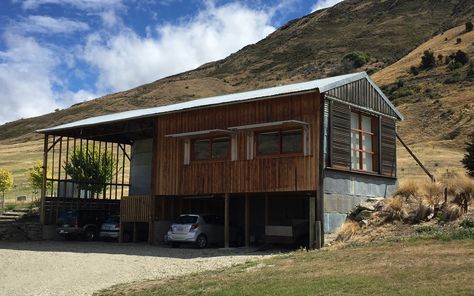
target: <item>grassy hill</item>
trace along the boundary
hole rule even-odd
[[[448,85],[443,82],[452,75],[443,65],[415,76],[409,74],[409,68],[419,62],[420,54],[426,46],[440,52],[451,52],[458,48],[467,51],[474,58],[472,33],[462,34],[462,27],[444,32],[474,18],[474,3],[470,0],[347,0],[331,8],[319,11],[288,23],[256,44],[250,45],[222,60],[205,64],[194,70],[169,77],[125,91],[109,95],[42,116],[15,121],[0,126],[0,167],[6,167],[13,170],[18,184],[24,183],[24,169],[41,156],[41,142],[33,130],[107,113],[168,104],[221,94],[325,77],[333,75],[362,70],[368,71],[390,96],[408,119],[400,125],[399,132],[432,168],[439,172],[448,169],[460,169],[459,160],[462,154],[462,145],[467,134],[474,130],[470,118],[472,114],[472,92],[472,81],[464,79]],[[400,150],[400,176],[422,176],[422,171]],[[355,69],[343,62],[343,57],[352,52],[360,52],[368,57],[368,63]],[[399,78],[403,80],[404,86],[398,87]],[[462,38],[462,43],[457,43],[457,38]],[[11,195],[25,189],[17,189]],[[467,66],[461,71],[466,72]]]

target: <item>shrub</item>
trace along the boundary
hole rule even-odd
[[[436,65],[436,61],[434,55],[434,54],[432,51],[426,50],[421,58],[420,68],[426,70],[434,68]]]
[[[465,23],[465,31],[467,32],[471,32],[473,30],[474,26],[472,22],[470,21],[469,21]]]
[[[460,44],[462,41],[462,39],[461,38],[457,38],[456,40],[456,44]]]
[[[368,53],[358,51],[354,51],[354,52],[349,53],[344,56],[343,58],[343,62],[344,60],[352,62],[352,63],[355,68],[358,68],[368,63],[370,56]]]
[[[472,79],[474,78],[474,62],[471,62],[468,68],[468,70],[466,74],[466,77]]]
[[[457,83],[463,80],[462,73],[460,71],[456,71],[452,73],[450,77],[449,77],[443,82],[446,84],[452,84]]]
[[[474,228],[474,218],[465,218],[460,224],[461,227],[466,228]]]
[[[439,182],[434,182],[428,181],[430,182],[424,182],[421,187],[421,189],[422,193],[426,196],[431,204],[435,204],[439,203],[439,199],[443,196],[444,190],[444,189],[443,185]]]
[[[343,242],[347,241],[348,240],[353,237],[353,235],[357,233],[360,229],[359,224],[354,221],[350,220],[348,220],[337,230],[336,235],[336,241]]]
[[[417,76],[419,73],[418,68],[414,66],[412,66],[411,68],[410,66],[410,71],[409,71],[412,75]]]
[[[468,138],[468,143],[467,141],[465,150],[466,152],[463,159],[461,161],[464,167],[467,171],[469,176],[474,177],[474,133],[472,133]]]
[[[463,50],[459,50],[455,53],[454,57],[454,60],[459,63],[461,63],[463,65],[467,64],[469,62],[469,58],[468,54],[462,51]]]

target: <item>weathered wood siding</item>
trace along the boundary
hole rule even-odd
[[[126,196],[122,197],[120,204],[120,222],[148,222],[154,218],[154,198],[150,195],[138,195],[134,196]]]
[[[290,96],[268,100],[263,100],[183,112],[165,115],[156,118],[156,137],[155,190],[155,195],[184,195],[253,192],[298,191],[313,191],[317,189],[318,179],[318,172],[320,121],[320,98],[318,93],[310,93],[301,95]],[[237,161],[220,161],[192,162],[188,165],[184,165],[184,148],[182,139],[170,138],[164,136],[171,134],[214,129],[226,129],[230,127],[278,121],[284,120],[297,120],[309,123],[310,145],[309,155],[305,156],[256,157],[251,160],[246,160],[246,131],[240,131],[237,135]]]

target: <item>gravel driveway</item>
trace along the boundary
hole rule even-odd
[[[0,295],[89,295],[93,292],[116,284],[146,279],[161,278],[192,273],[205,270],[217,269],[252,260],[256,260],[270,255],[263,255],[243,249],[210,249],[200,250],[188,248],[173,249],[142,244],[125,244],[94,242],[51,242],[30,242],[16,243],[0,242]]]

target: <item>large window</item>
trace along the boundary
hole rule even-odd
[[[228,159],[230,156],[230,137],[218,137],[220,138],[215,138],[197,139],[192,141],[192,160],[217,160]]]
[[[290,154],[296,154],[303,153],[303,129],[294,129],[292,130],[279,130],[275,131],[263,132],[256,133],[256,147],[257,155],[267,155]]]
[[[374,118],[359,112],[351,112],[351,169],[356,170],[367,171],[371,172],[375,171],[375,167],[374,162],[376,153],[376,149],[374,149],[375,135]]]

